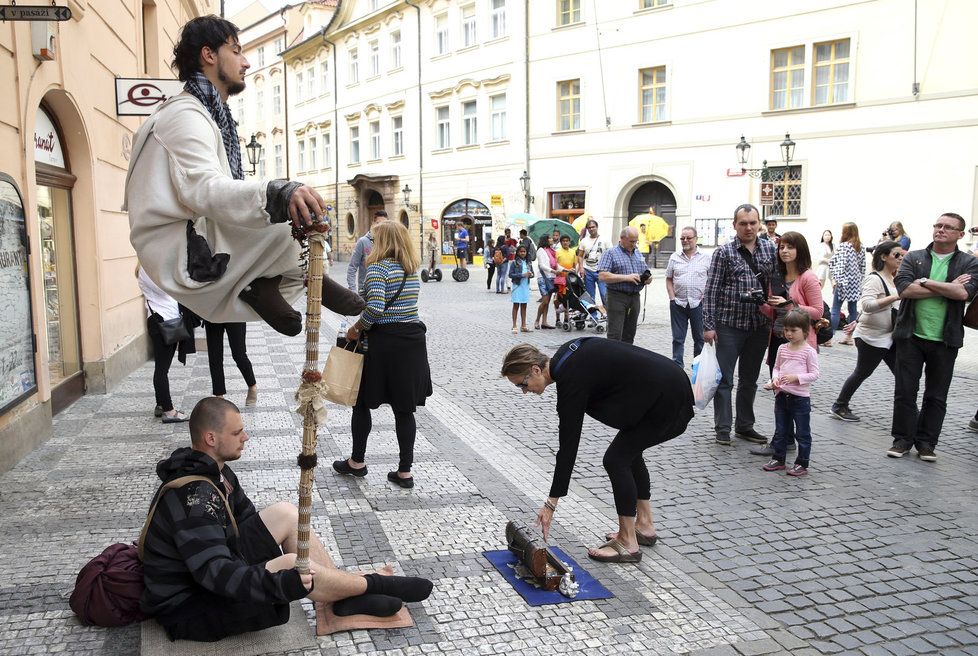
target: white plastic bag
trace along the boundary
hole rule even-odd
[[[709,404],[717,390],[722,376],[716,355],[716,350],[714,346],[707,343],[699,355],[693,360],[693,375],[691,380],[695,403],[696,407],[702,410]]]

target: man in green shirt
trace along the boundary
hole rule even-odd
[[[893,446],[886,452],[889,457],[899,458],[915,447],[921,460],[933,463],[937,458],[935,451],[946,412],[946,401],[958,350],[963,344],[963,316],[966,303],[975,297],[978,286],[978,258],[957,249],[957,241],[965,235],[965,221],[959,214],[945,213],[938,218],[933,227],[933,242],[923,250],[908,251],[894,280],[902,302],[893,335],[897,356],[892,427]],[[917,394],[926,364],[923,401],[918,411]]]

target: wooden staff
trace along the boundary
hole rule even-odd
[[[306,237],[309,241],[307,285],[306,332],[307,343],[306,360],[303,369],[300,387],[297,399],[303,391],[306,399],[317,393],[321,383],[321,375],[319,371],[319,355],[320,323],[322,303],[323,257],[325,234],[329,223],[318,221],[306,229]],[[309,574],[310,525],[313,487],[316,462],[317,428],[323,416],[317,412],[314,403],[304,400],[299,409],[304,418],[302,448],[298,463],[301,470],[299,484],[298,525],[296,566],[300,573]]]

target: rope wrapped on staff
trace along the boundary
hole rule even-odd
[[[300,405],[296,411],[304,417],[302,449],[297,461],[300,468],[298,515],[297,553],[296,566],[301,574],[309,573],[310,524],[312,501],[312,491],[316,463],[317,427],[326,421],[326,388],[319,371],[319,347],[322,300],[323,258],[325,235],[329,225],[328,217],[324,215],[323,219],[306,228],[304,236],[308,241],[307,298],[306,319],[306,358],[303,368],[300,385],[295,396]]]

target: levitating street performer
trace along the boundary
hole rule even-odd
[[[683,433],[693,415],[694,400],[689,379],[681,368],[665,357],[626,343],[599,338],[583,337],[562,345],[551,358],[527,343],[511,348],[503,360],[502,375],[525,392],[542,394],[547,386],[556,382],[559,428],[559,448],[549,496],[536,518],[546,539],[560,498],[566,496],[581,439],[583,421],[585,414],[619,431],[602,459],[610,477],[620,530],[607,536],[607,542],[588,551],[589,557],[602,562],[637,563],[643,557],[638,545],[653,546],[657,539],[650,505],[651,489],[649,473],[643,457],[644,450],[672,439]]]
[[[157,619],[172,640],[214,641],[232,635],[279,625],[289,621],[289,602],[306,596],[314,601],[333,604],[333,613],[339,616],[358,614],[389,616],[399,611],[403,602],[419,602],[429,597],[433,585],[428,579],[372,574],[361,575],[336,569],[315,533],[310,533],[310,573],[304,576],[295,568],[298,542],[296,506],[282,501],[257,512],[228,463],[241,457],[248,437],[237,407],[225,399],[206,397],[197,404],[190,417],[191,448],[179,448],[156,466],[162,484],[187,476],[202,476],[206,478],[163,491],[142,545],[145,587],[141,601],[142,610]]]
[[[299,230],[327,211],[322,198],[313,188],[290,180],[244,180],[239,139],[226,99],[245,90],[244,76],[249,67],[238,41],[238,27],[223,19],[208,15],[186,23],[174,48],[174,66],[185,85],[184,92],[165,101],[136,133],[126,185],[126,202],[131,226],[130,239],[148,276],[173,298],[210,322],[221,323],[264,320],[281,334],[296,335],[303,329],[301,315],[290,307],[302,294],[304,274],[300,266],[300,245],[292,238],[292,228]],[[358,294],[324,278],[322,299],[324,307],[344,315],[357,315],[365,306]]]

